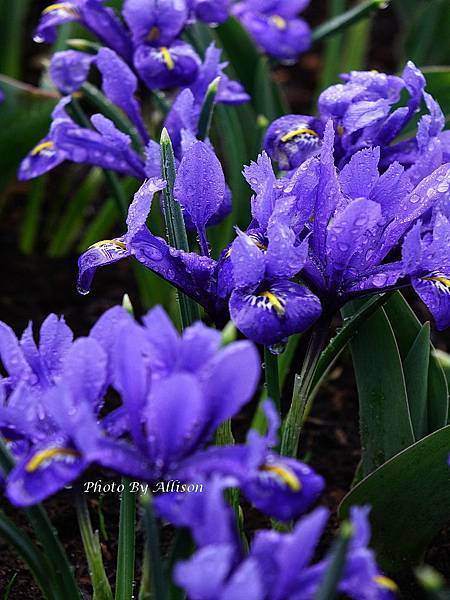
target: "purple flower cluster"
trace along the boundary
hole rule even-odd
[[[91,465],[148,482],[176,478],[186,481],[218,477],[231,478],[253,504],[273,517],[289,521],[304,512],[317,498],[323,487],[323,480],[307,465],[278,456],[271,448],[276,444],[277,417],[269,403],[266,409],[271,426],[265,437],[251,431],[247,445],[206,449],[219,425],[234,416],[253,397],[260,375],[259,356],[250,342],[242,341],[223,346],[220,332],[197,322],[180,336],[162,309],[154,308],[138,324],[124,308],[116,307],[104,313],[87,337],[75,340],[65,321],[51,314],[41,326],[39,344],[35,343],[31,323],[19,341],[7,325],[0,323],[0,357],[7,375],[0,379],[0,430],[17,462],[5,482],[7,498],[17,506],[28,506],[47,498],[78,479]],[[121,397],[120,407],[112,409],[105,397],[109,388]]]
[[[223,489],[233,485],[233,480],[214,478],[200,497],[186,494],[174,494],[162,496],[156,499],[157,508],[162,516],[179,527],[189,527],[198,548],[191,558],[176,565],[175,580],[193,600],[227,600],[244,598],[254,600],[309,600],[314,598],[330,562],[329,556],[313,563],[313,558],[327,521],[328,513],[325,508],[318,508],[298,522],[290,533],[262,530],[256,533],[248,553],[244,552],[236,530],[234,516],[223,498]],[[385,577],[377,566],[373,552],[368,547],[370,536],[370,526],[368,520],[369,507],[353,507],[351,514],[350,532],[351,537],[343,571],[338,584],[338,591],[355,600],[386,600],[393,597],[396,587],[393,581]]]
[[[80,258],[80,287],[88,291],[96,268],[131,255],[197,301],[221,324],[230,316],[245,336],[260,344],[271,345],[308,328],[323,314],[329,315],[352,298],[412,284],[432,313],[440,329],[449,326],[450,272],[450,231],[448,203],[450,180],[450,164],[447,155],[447,132],[442,133],[442,114],[436,102],[421,90],[430,111],[419,122],[416,141],[408,143],[408,165],[400,163],[402,142],[390,146],[372,145],[368,132],[380,143],[379,131],[385,131],[395,122],[397,133],[410,117],[411,107],[397,109],[381,123],[371,123],[358,131],[350,159],[343,156],[344,138],[337,132],[338,124],[331,118],[314,130],[314,150],[310,146],[298,166],[279,179],[275,176],[270,159],[265,152],[243,172],[254,193],[252,200],[252,220],[246,232],[237,231],[236,239],[216,261],[209,257],[204,227],[223,202],[224,186],[221,168],[213,152],[206,144],[197,141],[185,153],[175,184],[175,195],[199,231],[203,256],[173,249],[164,240],[153,235],[145,223],[151,204],[152,193],[163,188],[165,182],[152,180],[142,186],[130,208],[127,232],[124,237],[94,246]],[[351,77],[370,88],[376,75],[362,73]],[[405,70],[415,82],[422,81],[422,75],[410,65]],[[304,143],[293,136],[283,144],[298,144],[304,151]],[[279,127],[279,121],[270,128],[266,140],[274,138],[271,132]],[[381,81],[392,87],[389,77],[380,75]],[[352,113],[352,104],[340,112]],[[379,101],[357,100],[357,104]],[[417,99],[411,104],[417,108]]]

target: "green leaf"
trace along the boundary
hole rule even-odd
[[[428,432],[427,402],[428,388],[428,375],[430,356],[430,323],[425,323],[416,338],[408,353],[404,363],[404,369],[409,407],[415,439],[419,439],[425,436]]]
[[[423,72],[427,81],[426,89],[439,103],[444,114],[448,119],[450,115],[450,66],[444,66],[440,67],[424,67]]]
[[[447,62],[450,54],[450,5],[448,0],[428,0],[416,5],[414,9],[409,8],[404,23],[407,33],[403,44],[404,54],[404,59],[413,61],[419,66],[434,64],[441,64]]]
[[[14,2],[7,0],[0,0],[0,13],[3,17],[0,21],[0,72],[11,77],[20,77],[21,73],[22,46],[24,39],[22,33],[24,31],[25,21],[31,3],[30,0],[14,0]]]
[[[414,442],[414,437],[408,403],[406,386],[399,349],[390,323],[383,308],[381,309],[360,327],[358,333],[350,343],[358,391],[360,411],[360,428],[363,452],[362,461],[363,474],[367,475],[396,454]],[[345,316],[351,315],[354,310],[350,302],[343,310]]]
[[[123,476],[122,481],[124,489],[121,495],[119,527],[119,535],[117,561],[116,578],[115,600],[128,600],[133,597],[135,562],[136,512],[136,494],[130,491],[130,480]]]
[[[389,572],[394,572],[419,561],[428,544],[439,531],[449,521],[450,491],[450,470],[448,464],[448,457],[450,446],[450,425],[420,440],[391,459],[359,483],[344,499],[340,507],[340,517],[347,518],[351,505],[371,504],[372,508],[370,519],[372,526],[372,537],[371,546],[375,549],[380,566]]]
[[[6,99],[0,106],[0,191],[6,185],[15,174],[21,161],[26,155],[47,133],[50,125],[50,116],[57,99],[56,95],[44,91],[0,75],[0,83]]]
[[[378,9],[386,8],[389,2],[385,0],[364,0],[345,12],[340,14],[319,26],[313,32],[312,37],[314,42],[317,42],[329,36],[338,34],[352,25],[356,23],[374,11]]]
[[[409,351],[421,329],[421,324],[409,305],[400,292],[395,292],[392,296],[389,302],[384,308],[394,330],[402,361],[404,361]],[[434,348],[430,345],[431,356],[429,361],[428,384],[428,432],[434,431],[446,425],[447,421],[449,400],[448,393],[448,388],[445,376],[441,366],[433,353]]]

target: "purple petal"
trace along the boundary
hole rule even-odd
[[[264,291],[252,293],[244,289],[233,291],[230,301],[230,314],[238,329],[248,338],[259,344],[270,345],[283,341],[291,335],[305,331],[318,319],[321,313],[321,305],[319,299],[305,287],[291,282],[277,282]]]
[[[438,273],[431,278],[413,278],[412,282],[414,289],[431,313],[436,323],[438,330],[441,331],[450,327],[450,289],[447,277],[443,274],[442,276]]]
[[[80,256],[78,263],[79,272],[77,285],[78,291],[82,294],[87,294],[90,290],[93,278],[98,267],[112,264],[130,255],[124,243],[123,239],[107,240],[96,243]]]
[[[275,204],[275,187],[276,180],[271,162],[265,151],[258,156],[257,162],[252,161],[250,165],[244,167],[243,174],[249,184],[256,195],[252,200],[252,215],[257,221],[260,227],[266,229]]]
[[[225,179],[221,165],[214,152],[205,142],[196,142],[186,153],[178,169],[174,190],[175,197],[190,216],[200,235],[204,235],[205,226],[212,216],[217,212],[224,200],[225,192]]]
[[[114,52],[108,48],[101,48],[97,56],[96,63],[102,75],[102,89],[106,96],[115,104],[121,108],[138,130],[144,142],[147,143],[149,138],[143,121],[140,107],[134,95],[135,95],[138,85],[137,78],[125,62]]]
[[[126,243],[132,242],[134,236],[140,228],[142,228],[146,223],[147,218],[150,212],[154,195],[165,188],[166,184],[162,179],[154,179],[146,180],[136,193],[128,211],[127,221],[128,231],[126,237]]]
[[[353,155],[350,161],[342,170],[339,177],[340,182],[343,193],[353,199],[360,198],[369,198],[373,189],[379,178],[378,166],[380,155],[380,148],[368,148],[360,151]]]
[[[169,47],[153,48],[147,45],[141,45],[136,48],[134,55],[134,65],[139,74],[149,89],[165,89],[177,87],[184,87],[189,85],[194,81],[197,76],[200,65],[200,59],[192,48],[186,43],[180,41],[174,43]]]
[[[148,439],[149,455],[157,470],[156,477],[165,470],[171,468],[181,459],[194,450],[199,442],[206,411],[205,401],[197,380],[194,376],[186,373],[177,373],[165,379],[153,381],[145,413],[146,428]]]
[[[187,3],[179,0],[127,0],[124,2],[123,13],[124,17],[132,33],[133,39],[136,45],[146,42],[156,46],[164,46],[168,45],[179,36],[186,23],[188,16]]]
[[[264,254],[256,245],[252,238],[238,230],[238,235],[231,247],[231,259],[233,267],[233,273],[235,284],[238,288],[244,288],[258,285],[263,280],[265,273],[265,261]]]
[[[64,317],[58,318],[56,315],[52,314],[46,318],[41,327],[40,332],[39,352],[43,363],[51,374],[56,375],[60,370],[65,356],[71,347],[73,340],[73,332],[65,323]]]
[[[53,82],[60,91],[65,94],[70,94],[78,90],[85,82],[88,76],[90,68],[95,56],[74,50],[66,50],[68,51],[57,52],[53,55],[49,69],[50,76]]]

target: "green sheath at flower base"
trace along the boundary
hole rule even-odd
[[[322,581],[316,594],[313,600],[333,600],[337,595],[337,587],[340,581],[344,569],[348,546],[352,536],[353,531],[352,524],[346,520],[342,525],[340,531],[339,536],[331,550],[330,555],[330,560],[329,565],[323,577]]]
[[[208,136],[214,110],[215,100],[218,90],[221,78],[217,76],[208,87],[207,92],[202,107],[199,120],[198,133],[197,138],[203,142]]]
[[[175,159],[172,144],[167,129],[163,128],[160,141],[161,153],[162,177],[166,182],[166,186],[162,194],[162,205],[168,241],[171,246],[189,253],[189,246],[181,206],[174,198],[174,186],[176,174],[175,165]],[[181,320],[183,328],[187,327],[195,321],[199,319],[199,312],[196,303],[191,299],[182,293],[178,292],[181,316]]]

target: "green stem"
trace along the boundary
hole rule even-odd
[[[180,204],[174,197],[174,186],[176,174],[175,161],[172,144],[167,130],[163,129],[160,142],[161,148],[162,177],[166,182],[166,186],[163,192],[162,198],[163,202],[163,211],[169,244],[173,247],[189,253],[189,246],[182,212]],[[190,298],[181,292],[178,292],[182,327],[186,328],[199,318],[198,305]]]
[[[98,533],[93,531],[88,507],[85,495],[81,488],[75,494],[75,506],[79,527],[86,556],[88,563],[90,576],[93,589],[93,600],[113,600],[112,591],[103,565],[102,552],[99,540]]]
[[[278,356],[272,353],[267,346],[264,346],[264,361],[265,383],[268,397],[272,399],[279,412],[280,410],[280,386],[279,379]]]
[[[281,454],[286,456],[297,457],[298,446],[300,434],[303,424],[306,407],[313,380],[315,370],[328,334],[328,320],[322,319],[313,330],[299,377],[297,377],[290,409],[283,426],[281,446]]]
[[[388,0],[366,0],[353,8],[331,19],[315,29],[312,34],[312,38],[314,42],[320,41],[329,36],[339,33],[368,15],[373,11],[379,9],[386,8],[388,4]]]
[[[341,59],[341,51],[343,39],[343,31],[326,40],[324,54],[324,65],[321,71],[320,84],[320,91],[323,90],[335,82],[339,73],[339,67]],[[346,5],[346,0],[332,0],[330,12],[333,19],[344,12]]]
[[[124,489],[121,496],[118,551],[115,600],[129,600],[133,595],[134,574],[135,566],[135,532],[136,510],[136,494],[130,492],[129,479],[125,477],[121,479]]]
[[[146,536],[146,541],[148,552],[149,565],[151,573],[152,587],[152,600],[168,600],[167,589],[164,573],[164,568],[160,550],[159,535],[159,530],[153,508],[153,502],[150,495],[147,495],[142,498],[142,505],[144,510],[143,517]]]

